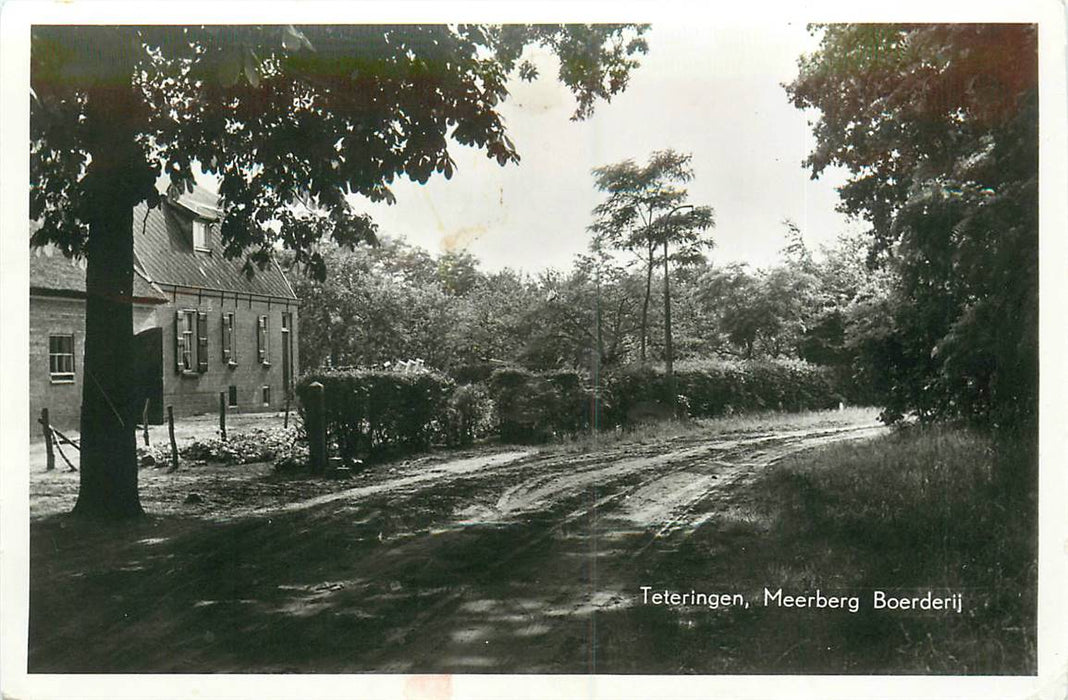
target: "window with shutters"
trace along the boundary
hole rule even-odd
[[[184,373],[192,373],[195,369],[195,358],[196,346],[195,342],[196,326],[196,312],[192,310],[181,310],[176,312],[176,355],[177,371]]]
[[[75,378],[75,362],[74,339],[73,333],[63,335],[50,335],[49,340],[49,362],[50,378],[52,383],[73,383]]]
[[[206,312],[197,312],[197,371],[201,373],[208,371],[208,316]]]
[[[207,371],[208,356],[207,313],[189,309],[176,311],[175,351],[176,367],[178,372],[186,374],[202,373]]]
[[[257,326],[257,349],[259,362],[265,365],[270,365],[269,338],[269,316],[263,315],[258,317]]]
[[[232,312],[228,313],[224,313],[222,317],[222,360],[232,368],[237,365],[236,340],[235,328],[236,324],[235,314]]]

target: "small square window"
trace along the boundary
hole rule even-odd
[[[49,362],[50,378],[53,383],[73,383],[75,378],[74,334],[50,335],[49,340]]]

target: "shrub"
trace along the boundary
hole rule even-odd
[[[469,445],[477,439],[487,436],[493,429],[492,421],[493,405],[483,385],[479,384],[458,385],[447,401],[447,442],[452,445]]]
[[[459,385],[479,384],[485,384],[498,366],[488,362],[477,362],[457,365],[449,368],[448,373]]]
[[[341,457],[347,460],[373,459],[394,451],[425,449],[437,438],[445,433],[447,426],[447,403],[454,386],[452,380],[433,372],[403,373],[373,370],[353,370],[310,374],[302,378],[297,388],[302,414],[305,418],[309,384],[316,381],[323,385],[328,431],[338,447]]]
[[[610,424],[625,425],[647,416],[668,415],[673,404],[684,414],[698,419],[754,410],[783,410],[794,411],[834,407],[840,399],[825,370],[801,361],[682,361],[675,368],[675,399],[673,403],[667,378],[661,368],[645,367],[626,368],[609,377],[606,382],[605,416]]]
[[[574,434],[588,429],[590,425],[590,417],[593,399],[592,391],[587,387],[584,375],[572,370],[556,370],[540,373],[540,377],[550,385],[555,393],[554,415],[551,422],[557,432]]]
[[[218,437],[202,440],[196,440],[179,450],[180,455],[186,459],[227,464],[245,464],[270,461],[286,456],[293,452],[300,437],[298,427],[271,430],[257,429],[249,433],[230,433],[225,441]]]
[[[494,371],[487,385],[495,406],[497,429],[502,440],[521,443],[542,442],[559,433],[575,433],[588,427],[587,413],[590,402],[590,392],[584,385],[582,376],[575,371],[565,370],[537,373],[521,368],[505,368]]]

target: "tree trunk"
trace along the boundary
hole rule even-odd
[[[134,390],[132,300],[133,268],[133,206],[143,198],[146,169],[143,153],[136,143],[132,125],[137,104],[129,86],[91,89],[87,106],[86,128],[92,131],[91,163],[84,181],[90,207],[87,253],[84,373],[81,419],[81,460],[79,496],[73,512],[79,515],[116,519],[144,514],[139,500],[136,452],[136,422],[138,409]]]
[[[640,362],[643,367],[646,363],[647,347],[648,311],[651,297],[651,290],[654,262],[655,247],[655,242],[649,242],[649,255],[647,263],[647,272],[640,326]]]
[[[667,235],[663,242],[664,266],[664,313],[665,345],[664,349],[665,357],[665,372],[669,393],[669,399],[674,416],[677,400],[676,387],[673,366],[673,353],[671,319],[671,309],[669,263]]]
[[[673,375],[673,353],[671,319],[671,306],[668,249],[668,242],[666,236],[663,243],[664,253],[664,302],[665,306],[664,311],[665,333],[665,372],[671,383]]]

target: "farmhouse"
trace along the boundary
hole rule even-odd
[[[135,375],[142,404],[146,405],[150,422],[161,423],[166,405],[172,405],[176,417],[217,410],[221,391],[231,411],[243,412],[277,410],[284,404],[297,372],[297,298],[277,263],[249,278],[242,269],[243,260],[225,258],[219,235],[220,212],[217,195],[198,187],[192,192],[170,191],[158,208],[139,205],[134,211],[134,331],[136,335]],[[51,423],[60,429],[78,427],[83,382],[82,359],[84,347],[85,265],[47,246],[30,250],[30,341],[29,356],[31,433],[41,434],[36,420],[44,406],[49,409]]]

